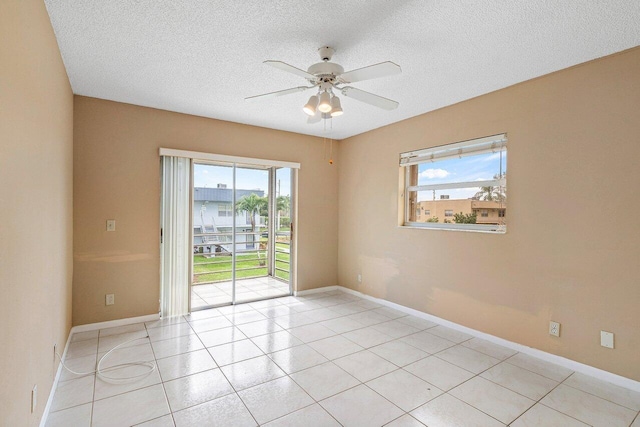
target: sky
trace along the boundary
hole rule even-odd
[[[444,183],[489,180],[500,173],[500,153],[487,153],[478,155],[449,159],[427,163],[420,164],[418,169],[419,173],[418,182],[419,185],[426,185]],[[440,199],[440,195],[449,195],[451,199],[468,199],[475,195],[481,188],[466,188],[458,189],[436,190],[436,199]],[[418,192],[418,201],[433,200],[433,191]],[[506,152],[502,154],[502,171],[506,173]]]
[[[195,187],[199,187],[216,188],[218,184],[226,184],[228,189],[233,187],[233,168],[229,166],[223,166],[199,164],[194,164],[194,183]],[[237,189],[258,189],[263,191],[267,196],[269,188],[269,175],[267,170],[237,167],[236,172],[236,185]],[[289,168],[282,168],[277,170],[276,175],[276,191],[278,196],[290,195],[291,182],[290,177],[291,173]]]

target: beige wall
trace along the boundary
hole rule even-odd
[[[37,426],[42,415],[57,368],[53,355],[54,342],[63,351],[71,323],[72,234],[72,132],[73,96],[44,3],[36,0],[3,0],[0,4],[0,287],[0,323],[2,330],[2,350],[0,354],[0,426]],[[38,402],[35,414],[30,412],[31,388],[38,385]]]
[[[337,285],[337,165],[329,165],[324,158],[322,139],[285,132],[186,115],[97,99],[76,96],[74,104],[74,246],[73,325],[158,313],[159,292],[159,206],[160,202],[159,147],[163,147],[240,156],[301,162],[299,176],[298,273],[298,290]],[[116,219],[116,232],[105,232],[105,219]],[[115,306],[105,306],[104,300],[106,293],[115,293]]]
[[[339,284],[511,340],[640,381],[640,228],[638,224],[640,169],[640,47],[629,51],[562,71],[342,141],[340,145],[339,193]],[[407,151],[501,133],[508,132],[509,225],[507,235],[431,230],[397,228],[398,154]],[[599,345],[600,329],[616,333],[616,350],[605,349]],[[548,322],[553,319],[562,323],[561,338],[548,336]],[[357,284],[357,272],[362,272],[363,284]]]

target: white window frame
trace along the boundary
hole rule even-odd
[[[233,208],[231,203],[227,203],[222,202],[218,203],[218,217],[232,217],[233,215]],[[221,207],[225,209],[221,211]]]
[[[433,223],[409,221],[409,193],[411,192],[483,187],[506,187],[507,181],[505,172],[502,178],[491,180],[422,185],[410,185],[410,166],[458,157],[507,151],[507,133],[496,135],[424,149],[401,153],[399,161],[400,171],[400,188],[398,226],[418,228],[496,233],[506,233],[506,224],[468,224],[446,223]]]

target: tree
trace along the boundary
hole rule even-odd
[[[454,222],[460,224],[475,224],[477,219],[477,215],[475,212],[470,214],[465,214],[461,212],[460,213],[456,213],[454,216]]]
[[[480,187],[480,191],[479,191],[471,198],[474,200],[504,202],[506,201],[506,194],[503,187],[495,186],[487,186],[485,187]],[[493,179],[497,180],[498,179],[504,178],[506,174],[503,173],[502,175],[498,174],[494,175]]]
[[[263,211],[268,209],[268,205],[267,198],[258,196],[254,193],[244,196],[237,201],[236,206],[236,212],[248,212],[250,216],[251,231],[255,233],[255,217]]]
[[[439,218],[437,217],[431,217],[433,218],[429,218],[426,222],[433,223],[437,223],[439,222]]]

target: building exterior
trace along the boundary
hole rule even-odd
[[[235,212],[233,205],[233,190],[228,188],[223,184],[218,184],[218,188],[194,187],[193,206],[194,252],[227,254],[232,251],[232,236],[233,218],[235,213],[236,233],[251,233],[251,217],[249,212]],[[236,246],[238,250],[252,249],[256,246],[254,242],[258,240],[260,235],[236,234]],[[244,196],[254,194],[260,197],[264,197],[264,191],[239,189],[236,193],[236,203]],[[255,213],[255,232],[260,232],[266,225],[263,217]],[[198,236],[206,233],[211,233],[216,235]]]
[[[455,200],[443,199],[441,200],[435,200],[418,202],[415,214],[415,222],[436,222],[443,223],[447,220],[453,223],[455,214],[459,213],[468,214],[476,213],[476,224],[503,224],[506,220],[506,202],[488,201],[484,201],[469,199]],[[439,221],[434,221],[436,217]]]

